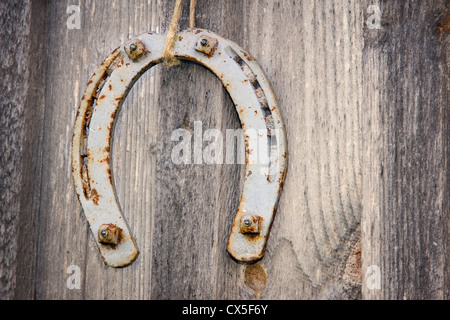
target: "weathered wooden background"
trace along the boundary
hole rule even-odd
[[[189,62],[171,69],[159,65],[144,75],[136,84],[123,107],[115,133],[113,168],[118,196],[142,255],[127,269],[112,269],[104,266],[78,202],[71,179],[70,147],[76,110],[89,77],[104,58],[128,38],[147,31],[165,32],[175,2],[158,0],[86,0],[22,1],[4,0],[0,2],[0,96],[0,299],[381,299],[446,299],[450,298],[449,193],[448,149],[449,137],[448,74],[446,34],[435,30],[450,7],[449,0],[340,1],[322,0],[198,0],[197,26],[223,34],[251,52],[266,72],[274,88],[287,129],[290,155],[288,176],[264,259],[251,268],[231,260],[225,248],[242,189],[244,167],[237,165],[174,165],[171,160],[171,131],[180,128],[192,129],[195,120],[203,122],[203,129],[237,129],[240,125],[233,104],[218,79],[210,71]],[[67,289],[67,268],[74,264],[82,269],[81,290]],[[81,6],[81,30],[67,29],[68,5]],[[367,21],[372,15],[367,8],[376,4],[381,10],[381,29],[370,29]],[[180,28],[187,28],[188,6],[187,0]],[[379,267],[380,290],[373,283]]]

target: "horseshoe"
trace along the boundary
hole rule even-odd
[[[220,78],[233,100],[241,122],[246,142],[246,175],[243,192],[227,246],[228,251],[235,260],[245,262],[253,262],[263,257],[286,174],[287,164],[287,145],[285,129],[278,110],[276,97],[264,73],[253,57],[233,42],[210,31],[199,29],[189,29],[178,34],[174,51],[177,58],[195,62],[209,69]],[[135,261],[139,253],[137,246],[127,224],[116,196],[111,171],[111,151],[114,123],[121,106],[132,86],[144,72],[163,61],[163,54],[165,35],[150,32],[134,38],[111,53],[94,73],[88,84],[77,113],[72,146],[72,172],[74,185],[81,205],[102,257],[106,265],[118,268],[127,266]]]

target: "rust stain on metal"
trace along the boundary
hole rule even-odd
[[[109,164],[110,162],[110,158],[111,157],[107,156],[106,157],[98,162],[102,163],[106,163]]]
[[[249,61],[255,61],[255,58],[248,53],[247,52],[243,52],[243,54],[247,59]]]
[[[122,59],[118,61],[115,67],[117,68],[121,68],[124,64],[124,59]]]
[[[265,237],[264,237],[258,233],[248,233],[250,234],[246,234],[246,239],[247,243],[256,243],[260,241],[264,238],[265,239],[267,238]],[[247,258],[246,262],[252,262],[260,259],[258,258],[260,257],[250,257],[248,258]]]
[[[136,62],[142,58],[143,57],[144,57],[147,52],[145,46],[141,41],[136,39],[131,43],[130,44],[125,46],[125,50],[127,54],[132,61]]]
[[[195,49],[196,50],[203,53],[209,57],[212,57],[217,49],[218,44],[218,40],[209,36],[204,35],[198,38]]]
[[[108,169],[107,172],[108,178],[110,183],[113,184],[112,174],[111,169]]]
[[[287,175],[287,166],[282,172],[279,178],[278,177],[278,182],[280,186],[278,193],[281,193],[283,191],[284,185],[285,180]],[[284,159],[285,158],[287,157],[287,153],[286,151]]]
[[[88,173],[87,170],[87,166],[84,164],[82,167],[81,177],[83,193],[86,199],[90,199],[91,195],[91,191],[89,183]],[[72,171],[76,171],[76,168],[75,170]]]
[[[98,94],[101,90],[111,72],[111,65],[121,56],[116,49],[109,58],[105,59],[97,70],[88,82],[88,86],[93,86],[92,92],[90,94],[88,89],[83,97],[81,102],[85,104],[85,111],[83,117],[81,136],[80,135],[82,146],[80,156],[80,162],[82,164],[79,175],[81,176],[83,193],[86,199],[90,199],[93,195],[90,185],[91,180],[89,179],[87,162],[88,164],[87,147],[86,143],[89,133],[91,120],[97,99],[96,98]],[[77,119],[80,114],[81,105],[77,112]],[[99,79],[95,84],[93,79],[98,78]],[[95,198],[93,203],[98,202],[98,198]],[[102,99],[105,97],[102,94]]]
[[[256,235],[260,233],[261,225],[262,221],[264,220],[262,217],[253,215],[246,215],[242,218],[241,222],[240,231],[242,234],[251,235]]]
[[[95,188],[91,190],[91,197],[94,204],[98,206],[99,196],[99,195],[96,189]]]
[[[120,242],[122,241],[123,237],[123,233],[122,229],[113,224],[104,224],[99,228],[98,235],[99,242],[112,248],[115,249]]]
[[[256,295],[258,295],[265,290],[265,289],[267,285],[267,277],[264,269],[260,264],[256,263],[257,264],[251,264],[246,267],[244,276],[246,285],[251,289],[253,290]]]

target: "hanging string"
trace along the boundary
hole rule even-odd
[[[169,67],[176,66],[180,64],[180,60],[175,57],[174,52],[174,48],[176,40],[178,28],[178,23],[181,17],[182,11],[182,4],[183,0],[176,0],[176,2],[173,15],[170,23],[169,28],[165,41],[165,45],[163,53],[163,57],[165,65]],[[195,25],[195,16],[196,0],[191,0],[190,5],[190,10],[189,27],[194,29]]]
[[[197,0],[191,0],[190,3],[190,12],[189,27],[191,28],[195,28],[195,12]]]
[[[182,12],[182,0],[176,0],[175,8],[172,17],[167,35],[165,41],[165,47],[163,52],[163,56],[165,63],[165,65],[170,67],[175,66],[180,64],[180,61],[175,57],[174,52],[174,48],[176,39],[176,35],[178,26],[178,22],[181,16]]]

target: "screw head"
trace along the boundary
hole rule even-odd
[[[210,57],[214,54],[218,46],[218,40],[214,38],[210,37],[206,35],[200,35],[197,39],[197,40],[195,44],[195,50],[204,54]]]
[[[135,39],[124,47],[125,50],[129,58],[135,62],[139,60],[145,53],[146,49],[144,45],[140,40],[136,39]]]
[[[100,228],[98,232],[98,240],[101,244],[106,245],[115,246],[119,244],[122,239],[122,229],[121,229],[114,224],[105,224],[100,227]]]
[[[243,234],[251,235],[260,234],[261,230],[261,223],[263,219],[262,217],[254,215],[247,215],[242,218],[240,225],[240,232]]]

